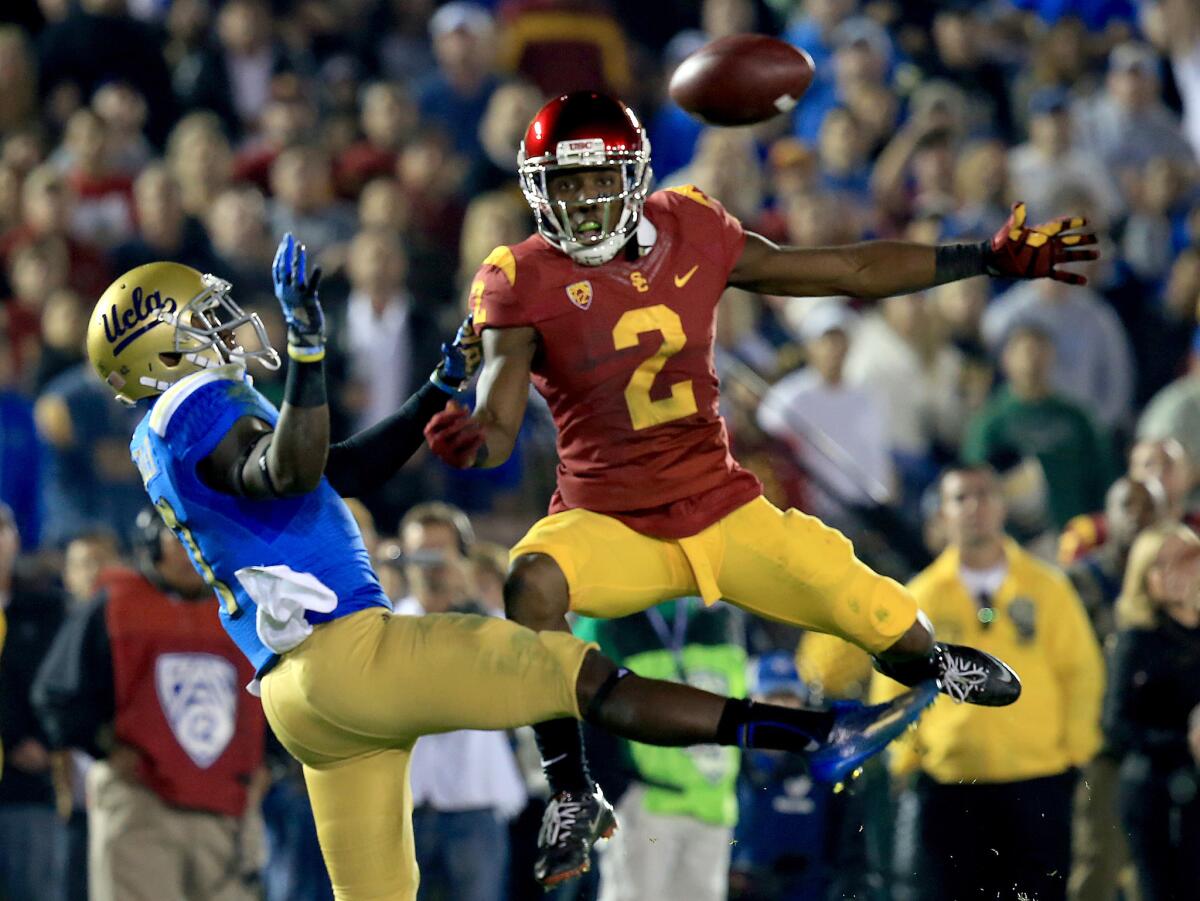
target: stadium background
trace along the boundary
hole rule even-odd
[[[987,238],[1005,220],[1011,200],[1027,200],[1032,222],[1063,213],[1087,215],[1102,238],[1103,261],[1088,267],[1089,287],[971,281],[881,303],[732,295],[721,308],[717,360],[735,452],[763,481],[773,501],[818,512],[850,534],[869,563],[906,580],[940,549],[930,487],[940,468],[963,455],[989,460],[1005,473],[1014,535],[1048,560],[1057,558],[1061,538],[1094,545],[1093,520],[1071,521],[1099,509],[1135,438],[1174,438],[1200,462],[1197,306],[1200,301],[1200,14],[1188,0],[991,0],[984,2],[813,0],[507,1],[479,4],[403,0],[6,0],[0,12],[0,497],[12,509],[21,545],[17,569],[80,605],[88,598],[88,565],[128,553],[142,490],[125,448],[134,418],[112,402],[82,361],[82,337],[93,302],[114,275],[146,261],[171,258],[230,279],[241,305],[258,310],[278,338],[281,325],[267,270],[279,234],[295,231],[327,272],[321,294],[331,323],[331,387],[335,437],[378,419],[422,380],[461,316],[466,282],[492,246],[520,241],[533,225],[514,178],[517,143],[531,115],[549,95],[584,87],[623,97],[648,125],[658,186],[692,182],[718,198],[751,228],[784,243],[819,245],[890,236],[931,242]],[[377,558],[402,598],[404,557],[395,536],[402,514],[420,500],[446,500],[468,511],[477,536],[506,546],[542,513],[553,485],[554,437],[545,407],[533,403],[513,461],[489,473],[455,473],[425,454],[365,506],[377,529]],[[666,81],[677,62],[708,39],[745,30],[778,34],[813,55],[818,79],[793,114],[750,129],[704,129],[666,99]],[[1088,439],[1036,446],[988,442],[1004,389],[1003,347],[1014,328],[1031,324],[1054,345],[1053,390],[1087,419]],[[832,897],[888,897],[885,857],[893,822],[886,788],[866,786],[832,800],[826,828],[843,830],[823,851]],[[833,330],[849,335],[844,377],[856,392],[854,428],[824,407],[807,409],[795,383],[812,348]],[[5,797],[14,760],[8,734],[0,809],[54,804],[49,760],[34,754],[29,797]],[[523,897],[537,790],[529,808],[513,821],[512,898]],[[749,656],[795,647],[798,636],[772,625],[738,622]],[[309,897],[288,885],[287,854],[268,864],[268,897]],[[256,384],[278,400],[283,379],[260,372]],[[294,776],[280,766],[275,794],[295,791]]]

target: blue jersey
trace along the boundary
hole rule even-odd
[[[328,589],[329,601],[318,610],[304,609],[300,630],[371,607],[391,607],[372,568],[359,529],[344,502],[323,477],[317,489],[303,496],[275,499],[246,499],[215,491],[204,484],[196,473],[198,463],[211,453],[240,417],[255,417],[275,426],[279,414],[275,407],[251,386],[241,367],[230,365],[187,376],[160,395],[134,432],[130,448],[150,498],[220,602],[220,617],[228,633],[261,675],[276,661],[277,653],[265,643],[262,604],[272,604],[247,574],[263,568],[285,569],[319,590]]]

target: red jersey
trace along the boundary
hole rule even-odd
[[[623,254],[601,266],[581,266],[536,234],[514,247],[499,247],[488,256],[472,284],[471,295],[476,328],[533,327],[541,340],[532,365],[532,383],[550,406],[558,431],[558,488],[551,503],[551,513],[578,507],[614,516],[641,533],[664,538],[692,536],[762,493],[761,484],[732,458],[725,424],[718,412],[718,379],[713,365],[716,307],[746,241],[743,227],[720,204],[689,185],[657,192],[647,198],[638,244],[651,244],[649,251],[633,260]]]

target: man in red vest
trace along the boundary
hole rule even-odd
[[[100,572],[98,598],[67,621],[43,663],[33,689],[34,704],[53,747],[80,747],[101,759],[89,772],[89,890],[91,901],[125,901],[132,898],[170,898],[194,901],[256,900],[263,855],[259,811],[265,721],[258,700],[242,689],[253,677],[252,667],[226,634],[213,612],[211,593],[190,562],[185,550],[152,509],[138,516],[138,569],[111,567]]]

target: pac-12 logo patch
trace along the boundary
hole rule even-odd
[[[580,281],[567,286],[565,290],[572,303],[581,309],[585,310],[589,308],[592,301],[593,291],[590,281]]]
[[[208,768],[220,757],[233,737],[237,714],[237,671],[232,662],[217,655],[202,653],[164,653],[157,658],[155,668],[157,692],[162,709],[177,741],[195,764],[202,769]]]

